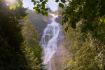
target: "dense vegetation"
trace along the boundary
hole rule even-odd
[[[65,30],[65,34],[67,38],[70,42],[67,43],[69,44],[65,47],[69,48],[71,53],[72,57],[71,57],[67,67],[67,70],[104,70],[105,68],[105,62],[104,64],[105,58],[105,20],[104,22],[105,18],[105,10],[104,5],[105,7],[105,1],[103,0],[73,0],[71,1],[70,1],[68,6],[66,7],[64,12],[63,13],[63,23]]]
[[[68,50],[69,49],[71,57],[68,62],[66,66],[65,65],[65,70],[104,70],[105,68],[105,36],[105,5],[105,1],[103,0],[68,0],[68,4],[66,6],[65,1],[67,0],[54,0],[59,3],[59,6],[63,8],[62,11],[62,17],[63,15],[62,23],[64,27],[65,31],[66,40],[65,43],[66,43],[65,46]],[[39,1],[38,3],[33,0],[31,1],[35,2],[35,7],[34,9],[38,12],[43,14],[43,13],[46,9],[44,4],[45,4],[47,0],[40,0],[41,3],[39,5]]]
[[[27,10],[22,7],[22,3],[21,0],[18,0],[16,5],[7,6],[4,2],[3,0],[0,0],[0,70],[41,70],[41,56],[40,58],[41,48],[39,46],[38,41],[39,41],[37,33],[34,28],[33,28],[29,22],[24,22],[24,19],[23,18],[27,15],[25,11]],[[29,34],[30,32],[31,36],[27,34]],[[26,18],[25,20],[27,20]]]
[[[22,30],[22,34],[24,39],[24,43],[23,41],[21,48],[22,52],[25,56],[28,66],[30,69],[28,70],[41,70],[42,68],[41,69],[42,66],[41,61],[42,63],[41,56],[41,47],[39,45],[39,35],[37,31],[29,21],[26,17],[24,20],[25,21],[21,23],[23,24]]]

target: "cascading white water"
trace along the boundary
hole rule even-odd
[[[48,65],[48,67],[47,70],[52,70],[51,67],[52,66],[47,64],[49,64],[50,63],[51,59],[56,52],[58,47],[59,41],[62,41],[59,39],[63,39],[62,30],[61,29],[61,25],[54,20],[59,16],[53,14],[49,14],[52,15],[51,21],[53,21],[51,23],[47,24],[46,28],[45,28],[40,42],[43,49],[43,64],[47,65]]]

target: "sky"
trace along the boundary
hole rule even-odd
[[[48,0],[48,3],[47,4],[49,8],[53,11],[59,10],[58,9],[58,4],[54,1],[56,0]],[[32,2],[30,1],[32,0],[23,0],[23,6],[26,8],[28,8],[32,10],[34,6]]]

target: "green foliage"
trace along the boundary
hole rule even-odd
[[[104,70],[105,64],[104,65],[105,56],[104,51],[105,53],[105,44],[101,42],[101,41],[97,39],[92,36],[91,32],[86,33],[82,33],[81,30],[81,24],[78,24],[78,26],[75,30],[70,27],[67,28],[69,29],[65,32],[66,38],[66,48],[69,49],[69,50],[71,54],[71,58],[69,58],[69,60],[66,66],[65,65],[65,70]],[[65,27],[63,28],[65,28],[70,25],[67,24],[63,26]]]
[[[40,13],[47,16],[48,15],[47,10],[47,8],[45,6],[48,0],[43,0],[35,1],[37,0],[32,0],[32,1],[34,4],[35,5],[33,9],[36,9],[34,10],[38,13]]]
[[[80,21],[82,19],[86,20],[85,23],[87,22],[88,23],[92,23],[90,22],[94,21],[100,17],[103,17],[105,15],[105,11],[103,6],[105,5],[105,1],[103,0],[91,0],[93,1],[89,0],[74,0],[70,1],[68,6],[67,6],[63,15],[65,15],[63,16],[68,18],[69,19],[64,19],[64,22],[66,22],[70,24],[71,24],[71,26],[75,28],[76,27],[76,23]]]
[[[67,38],[71,40],[67,43],[69,43],[70,47],[66,47],[69,48],[71,53],[72,53],[72,58],[71,56],[69,63],[68,61],[68,65],[67,65],[65,70],[104,70],[105,66],[104,62],[105,58],[105,27],[105,8],[103,6],[105,5],[105,1],[103,0],[72,0],[68,2],[70,3],[69,4],[66,8],[64,13],[63,11],[63,20],[65,31]]]
[[[30,22],[26,19],[25,19],[23,23],[22,32],[24,39],[25,40],[22,46],[21,45],[21,49],[23,53],[24,54],[27,61],[28,67],[29,65],[30,70],[41,70],[42,68],[42,66],[41,61],[42,63],[41,56],[41,46],[40,48],[38,41],[39,43],[39,39],[37,31],[35,29]]]
[[[64,7],[63,3],[59,3],[59,7],[65,8]]]
[[[48,12],[47,12],[49,8],[47,7],[46,6],[46,5],[48,1],[49,0],[37,0],[39,1],[35,0],[30,0],[34,3],[34,7],[33,10],[34,8],[37,13],[41,13],[43,15],[48,16]],[[65,0],[61,0],[61,3],[60,1],[56,1],[59,3],[59,7],[64,8],[64,6]]]
[[[25,14],[26,9],[22,8],[22,6],[23,5],[19,6],[13,10],[10,10],[9,7],[8,7],[2,2],[0,2],[0,70],[41,70],[41,49],[38,43],[39,39],[38,38],[38,33],[36,31],[28,21],[24,22],[23,23],[23,19],[26,15],[26,12]]]
[[[0,5],[1,5],[0,8],[1,6],[0,13],[0,31],[1,33],[0,34],[3,38],[4,36],[4,39],[8,41],[8,43],[12,46],[16,46],[20,45],[20,44],[22,40],[21,29],[21,25],[19,24],[19,20],[23,18],[21,17],[23,17],[27,14],[25,14],[25,9],[22,9],[22,7],[18,7],[17,9],[13,11],[9,10],[10,9],[3,5],[5,4],[1,2]]]
[[[23,54],[20,50],[20,46],[23,41],[23,38],[21,32],[21,25],[19,24],[19,20],[23,18],[26,14],[25,13],[25,8],[24,10],[21,6],[16,9],[13,11],[12,11],[2,2],[0,2],[0,70],[29,70],[25,67],[27,67],[27,64],[25,58]]]

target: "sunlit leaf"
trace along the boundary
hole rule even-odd
[[[31,0],[33,2],[36,0]]]
[[[63,3],[59,3],[59,7],[60,7],[64,8],[64,4]]]

